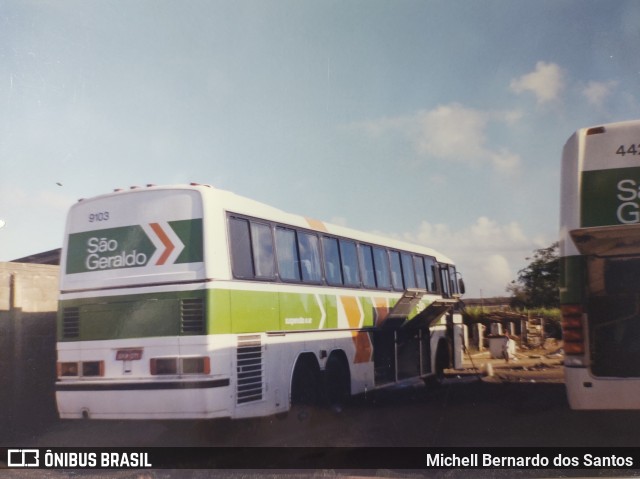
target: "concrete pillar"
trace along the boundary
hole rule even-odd
[[[521,346],[527,343],[527,336],[528,320],[524,319],[521,319],[521,333],[520,338],[521,342]]]
[[[467,350],[469,347],[469,335],[468,326],[465,324],[463,324],[463,330],[464,342],[464,346]]]
[[[475,323],[473,326],[474,336],[476,337],[477,341],[477,345],[478,351],[483,351],[484,349],[484,325],[480,323]]]
[[[453,342],[454,346],[453,365],[454,369],[463,369],[463,346],[465,338],[464,337],[464,325],[462,321],[462,315],[457,313],[452,315],[453,323]]]

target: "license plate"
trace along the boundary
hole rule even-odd
[[[116,356],[116,360],[128,361],[137,360],[142,360],[143,349],[121,349],[117,351]]]

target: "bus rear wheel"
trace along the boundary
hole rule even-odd
[[[291,400],[292,405],[316,406],[319,402],[320,394],[320,370],[315,357],[302,355],[298,360],[295,367],[292,379]]]
[[[303,355],[299,357],[293,372],[291,387],[291,403],[290,412],[300,421],[307,421],[312,415],[312,410],[320,403],[321,393],[321,375],[318,363],[314,355]]]
[[[339,351],[331,354],[326,365],[324,378],[325,392],[325,399],[328,407],[334,410],[341,410],[344,405],[351,396],[351,381],[349,368],[347,359],[343,352]]]

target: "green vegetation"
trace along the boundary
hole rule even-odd
[[[518,309],[551,309],[559,307],[559,260],[558,256],[559,244],[556,242],[548,247],[535,250],[532,258],[526,258],[532,262],[526,267],[518,272],[518,278],[507,287],[507,291],[512,294],[512,306]]]

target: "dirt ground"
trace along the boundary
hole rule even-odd
[[[464,356],[464,370],[448,370],[444,385],[426,385],[419,381],[383,390],[366,397],[358,397],[340,410],[313,410],[304,415],[291,413],[284,417],[270,417],[225,421],[59,421],[10,441],[9,446],[54,447],[250,447],[267,447],[284,448],[294,454],[298,447],[374,448],[379,447],[455,447],[463,451],[470,447],[529,447],[533,451],[543,448],[584,447],[639,447],[640,411],[573,411],[568,407],[563,381],[562,355],[556,349],[518,349],[514,360],[492,359],[488,351],[474,351]],[[487,470],[382,470],[344,471],[318,467],[308,471],[281,471],[159,470],[139,472],[69,472],[0,470],[0,476],[14,479],[90,477],[106,478],[241,477],[405,477],[594,477],[594,471],[568,471],[528,469],[495,471]],[[595,473],[600,477],[640,477],[637,470],[606,470]]]
[[[477,375],[481,376],[483,381],[493,383],[505,382],[528,383],[564,383],[564,377],[563,365],[564,357],[559,344],[553,343],[551,347],[530,349],[517,348],[515,357],[507,361],[501,358],[491,358],[489,350],[479,351],[468,351],[464,356],[464,370],[449,370],[448,375],[452,377],[459,376]]]

